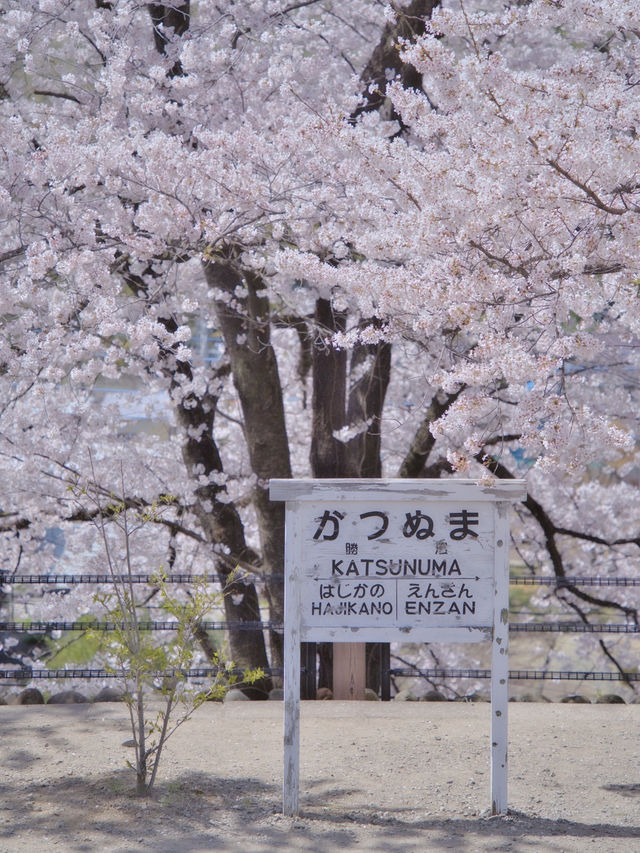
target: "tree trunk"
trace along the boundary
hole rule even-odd
[[[334,333],[345,329],[347,315],[334,311],[329,299],[317,299],[315,317],[316,336],[314,342],[312,359],[313,377],[312,406],[312,430],[310,460],[313,477],[319,478],[345,476],[356,476],[356,472],[350,470],[345,444],[335,437],[334,433],[346,425],[346,391],[347,351],[334,348],[331,339]]]
[[[230,261],[226,263],[206,263],[205,268],[208,283],[223,297],[216,300],[216,312],[230,361],[233,379],[242,408],[244,433],[252,468],[257,480],[253,495],[259,530],[271,622],[282,623],[284,618],[284,503],[269,501],[268,485],[270,478],[291,478],[291,470],[282,391],[275,354],[270,339],[270,319],[269,304],[261,278],[250,271],[239,271]],[[270,634],[272,666],[283,666],[282,632],[272,630]]]
[[[374,345],[356,346],[351,355],[350,374],[359,373],[369,359],[370,364],[351,386],[349,394],[347,410],[347,423],[367,422],[367,428],[348,443],[347,448],[350,459],[349,468],[356,471],[359,477],[375,478],[380,477],[382,472],[381,455],[381,417],[391,372],[391,347],[389,343],[384,342]]]
[[[313,352],[313,406],[311,464],[313,477],[377,477],[381,475],[380,440],[380,421],[391,370],[391,346],[386,343],[356,346],[349,361],[346,351],[336,349],[331,342],[331,335],[338,331],[344,331],[347,315],[334,311],[329,300],[318,299],[315,310],[316,334]],[[319,665],[318,686],[333,689],[332,664],[332,644],[318,643]],[[335,438],[335,432],[344,426],[356,424],[368,421],[367,429],[346,443]],[[367,674],[367,685],[377,689],[379,681],[379,654],[371,653]],[[347,399],[348,373],[356,377],[349,390]]]
[[[411,41],[425,33],[425,21],[431,18],[434,9],[440,5],[440,0],[412,0],[409,5],[401,9],[397,8],[397,22],[387,24],[360,77],[366,87],[363,92],[363,103],[353,114],[352,119],[356,119],[359,114],[367,112],[378,111],[384,120],[396,120],[400,127],[398,134],[402,133],[405,127],[386,94],[389,68],[399,76],[404,88],[414,88],[420,90],[422,86],[422,75],[414,66],[402,63],[398,43],[400,39]]]
[[[215,570],[222,588],[226,621],[231,623],[261,622],[258,594],[254,585],[241,579],[229,579],[235,568],[234,559],[257,566],[259,558],[246,544],[243,524],[236,507],[227,500],[220,500],[219,495],[226,496],[226,486],[213,482],[200,482],[195,491],[197,499],[193,511],[200,523],[205,539],[213,546],[223,546],[230,553],[230,558],[224,559],[220,547],[214,557]],[[191,364],[177,358],[173,347],[163,347],[161,358],[162,371],[170,378],[170,396],[174,403],[177,418],[185,432],[182,454],[189,475],[198,483],[202,475],[208,479],[210,474],[223,474],[222,460],[214,436],[214,426],[218,398],[212,389],[199,396],[191,390],[185,395],[182,390],[185,384],[189,387],[193,379]],[[231,627],[228,632],[231,656],[235,664],[242,669],[270,668],[262,628],[241,629]],[[128,270],[123,274],[127,283],[140,297],[149,298],[145,274],[154,279],[153,270],[149,267],[141,277]],[[245,689],[246,694],[256,698],[266,698],[272,686],[271,678],[266,677]],[[168,314],[159,313],[158,319],[170,333],[175,333],[178,327],[175,318]],[[211,657],[212,646],[206,632],[200,631],[198,638],[206,654]],[[222,377],[223,368],[209,378],[208,388],[213,389]]]
[[[216,572],[222,587],[226,620],[231,623],[261,622],[258,596],[255,586],[241,579],[229,579],[234,570],[234,558],[255,565],[259,558],[246,544],[243,525],[234,504],[219,500],[220,493],[224,491],[224,486],[207,483],[196,488],[198,503],[195,510],[208,542],[226,547],[232,557],[231,562],[216,556],[215,561]],[[189,472],[197,471],[206,476],[223,471],[222,461],[213,436],[216,398],[198,399],[190,395],[177,406],[178,417],[187,434],[182,453]],[[235,664],[242,669],[269,668],[263,630],[231,627],[228,632],[231,656]],[[252,698],[267,698],[272,685],[271,678],[263,678],[243,691]]]

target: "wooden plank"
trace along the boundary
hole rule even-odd
[[[287,480],[273,479],[269,481],[270,499],[290,501],[321,500],[353,501],[372,497],[379,499],[382,493],[389,498],[398,497],[406,498],[471,500],[476,501],[521,500],[526,497],[525,481],[521,480],[499,480],[488,486],[476,480],[460,479],[395,479],[309,479]]]
[[[284,667],[284,764],[283,787],[283,814],[288,815],[297,815],[299,810],[299,762],[300,740],[300,677],[301,671],[300,648],[300,615],[299,586],[296,580],[296,569],[301,559],[301,536],[298,519],[298,504],[291,504],[286,506],[285,527],[285,600]]]
[[[411,628],[382,628],[374,626],[358,628],[348,627],[336,627],[306,626],[301,627],[301,638],[306,641],[315,642],[335,642],[346,641],[346,637],[362,642],[402,642],[466,643],[487,642],[491,640],[491,626],[475,627],[459,627],[443,628],[418,626]]]
[[[493,632],[491,682],[491,813],[494,815],[507,813],[508,770],[508,651],[509,626],[509,547],[510,543],[509,524],[509,504],[505,502],[497,502],[495,510],[495,551],[494,625]]]
[[[333,695],[335,700],[364,700],[366,683],[366,643],[336,643],[333,647]]]

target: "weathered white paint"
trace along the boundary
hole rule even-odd
[[[287,502],[285,522],[285,593],[284,606],[285,610],[284,655],[284,767],[283,790],[283,814],[288,815],[297,815],[299,810],[299,757],[300,723],[299,719],[300,685],[300,620],[299,585],[296,581],[297,568],[301,560],[301,532],[298,517],[300,504]]]
[[[495,546],[494,610],[492,640],[491,695],[491,814],[507,814],[507,791],[508,769],[507,763],[508,743],[508,651],[509,629],[509,504],[505,501],[496,502]]]
[[[383,629],[375,627],[357,627],[351,628],[346,631],[342,628],[308,627],[304,629],[304,642],[345,642],[347,636],[351,642],[363,642],[367,643],[384,642],[418,642],[422,643],[437,642],[448,642],[465,643],[490,641],[492,636],[492,629],[490,625],[485,628],[468,628],[464,627],[448,628],[431,628]]]
[[[316,500],[350,500],[367,497],[391,499],[395,496],[401,496],[406,499],[413,497],[423,499],[431,497],[438,498],[449,497],[453,499],[491,501],[498,499],[509,500],[522,500],[526,495],[523,480],[500,480],[491,485],[481,485],[476,480],[466,479],[436,480],[432,479],[415,480],[386,478],[353,480],[349,479],[294,479],[288,480],[272,479],[269,484],[271,500],[295,501]]]
[[[296,578],[300,586],[301,616],[301,639],[310,639],[309,632],[313,628],[332,629],[333,640],[351,642],[354,629],[377,627],[388,631],[388,639],[402,641],[410,633],[419,642],[420,632],[432,628],[491,628],[493,615],[493,589],[494,511],[492,503],[473,500],[474,494],[465,489],[466,498],[422,496],[417,492],[409,500],[404,492],[390,500],[387,492],[374,499],[370,492],[363,498],[360,493],[349,500],[327,499],[323,488],[317,501],[300,501],[298,518],[302,526],[303,554]],[[468,533],[459,541],[453,538],[461,511],[473,516]],[[415,522],[414,534],[410,529],[410,518]]]
[[[299,718],[300,642],[474,642],[492,639],[492,723],[491,778],[492,814],[507,812],[508,597],[509,503],[527,496],[523,481],[500,481],[489,487],[467,480],[271,480],[270,499],[286,501],[285,613],[285,752],[283,811],[290,816],[299,812]]]

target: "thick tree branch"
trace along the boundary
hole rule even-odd
[[[25,254],[27,246],[20,246],[13,249],[0,254],[0,264],[4,263],[14,258],[19,257]]]
[[[598,209],[613,215],[623,215],[628,212],[628,208],[624,207],[620,208],[609,205],[600,198],[597,193],[586,184],[573,176],[554,159],[550,158],[546,162],[559,174],[584,193]]]
[[[34,95],[37,95],[62,99],[71,101],[79,104],[83,103],[76,97],[68,93],[51,91],[47,90],[34,90]]]
[[[456,392],[442,396],[440,391],[434,396],[423,420],[417,430],[410,447],[401,465],[398,473],[398,477],[415,478],[424,476],[424,471],[430,454],[435,444],[435,439],[430,430],[431,425],[446,413],[464,390],[464,385]]]

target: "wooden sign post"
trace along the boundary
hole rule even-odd
[[[491,712],[491,814],[507,813],[508,601],[509,537],[509,504],[526,496],[523,480],[501,481],[485,486],[471,480],[445,480],[271,480],[270,499],[286,501],[284,681],[285,698],[283,811],[287,816],[299,813],[299,747],[300,643],[326,641],[337,643],[395,642],[492,642]]]
[[[364,700],[366,683],[366,643],[338,643],[333,648],[333,698],[337,700],[343,699],[348,700]]]

